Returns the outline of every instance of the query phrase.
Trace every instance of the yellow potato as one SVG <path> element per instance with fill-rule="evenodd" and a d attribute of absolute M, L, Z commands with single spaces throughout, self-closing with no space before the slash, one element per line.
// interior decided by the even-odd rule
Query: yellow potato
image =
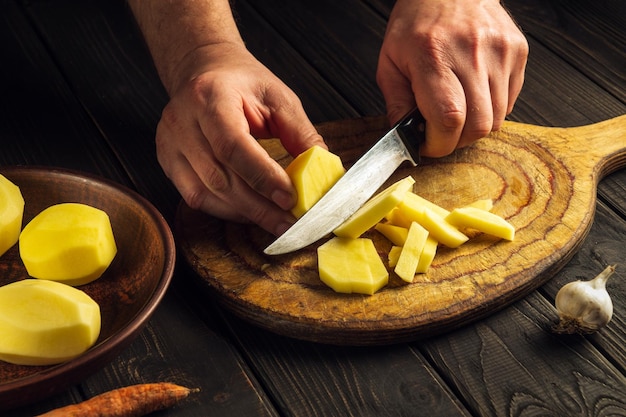
<path fill-rule="evenodd" d="M 493 207 L 493 200 L 489 199 L 481 199 L 473 202 L 467 205 L 469 207 L 473 207 L 487 211 L 491 211 Z"/>
<path fill-rule="evenodd" d="M 458 227 L 463 227 L 472 228 L 493 236 L 512 241 L 515 235 L 515 228 L 511 224 L 501 217 L 493 213 L 474 207 L 469 206 L 455 209 L 446 217 L 446 221 Z"/>
<path fill-rule="evenodd" d="M 406 228 L 386 223 L 379 223 L 375 225 L 375 229 L 381 233 L 395 245 L 400 246 L 404 246 L 409 230 Z"/>
<path fill-rule="evenodd" d="M 292 212 L 295 217 L 299 218 L 315 204 L 344 174 L 345 170 L 339 157 L 332 153 L 318 146 L 314 146 L 299 155 L 287 166 L 286 171 L 293 183 L 297 193 L 297 200 L 296 205 L 292 208 Z"/>
<path fill-rule="evenodd" d="M 29 275 L 36 278 L 55 280 L 71 285 L 82 285 L 99 278 L 108 267 L 116 255 L 117 249 L 108 215 L 103 211 L 85 204 L 73 203 L 62 203 L 47 208 L 32 219 L 24 228 L 19 238 L 20 255 Z"/>
<path fill-rule="evenodd" d="M 99 305 L 83 291 L 64 284 L 48 280 L 26 279 L 0 287 L 0 360 L 21 365 L 51 365 L 69 360 L 83 353 L 95 343 L 100 333 L 101 319 Z"/>
<path fill-rule="evenodd" d="M 377 224 L 381 220 L 395 207 L 403 200 L 407 192 L 413 185 L 415 181 L 410 175 L 396 182 L 369 200 L 344 223 L 334 230 L 334 234 L 341 237 L 356 239 L 366 231 Z"/>
<path fill-rule="evenodd" d="M 344 293 L 358 293 L 371 295 L 387 284 L 389 274 L 378 254 L 372 240 L 363 238 L 353 239 L 335 237 L 320 246 L 317 251 L 318 257 L 318 265 L 320 280 L 337 292 Z"/>
<path fill-rule="evenodd" d="M 390 250 L 388 254 L 388 259 L 389 267 L 393 268 L 394 267 L 396 266 L 401 252 L 402 250 L 402 246 L 395 246 L 395 245 L 390 248 Z"/>
<path fill-rule="evenodd" d="M 417 268 L 416 269 L 416 273 L 426 273 L 430 267 L 433 261 L 437 251 L 438 243 L 436 240 L 429 236 L 426 241 L 423 249 L 421 253 Z"/>
<path fill-rule="evenodd" d="M 18 240 L 21 231 L 24 207 L 24 201 L 19 187 L 14 184 L 0 173 L 0 256 L 13 246 Z"/>
<path fill-rule="evenodd" d="M 428 208 L 437 214 L 442 217 L 446 217 L 449 213 L 449 211 L 442 207 L 418 195 L 411 191 L 406 194 L 403 204 L 407 206 L 411 206 L 413 209 L 418 210 L 425 207 Z"/>
<path fill-rule="evenodd" d="M 409 283 L 413 281 L 419 262 L 421 254 L 423 250 L 429 234 L 428 231 L 417 222 L 413 222 L 410 227 L 406 241 L 399 256 L 394 272 L 403 280 Z"/>

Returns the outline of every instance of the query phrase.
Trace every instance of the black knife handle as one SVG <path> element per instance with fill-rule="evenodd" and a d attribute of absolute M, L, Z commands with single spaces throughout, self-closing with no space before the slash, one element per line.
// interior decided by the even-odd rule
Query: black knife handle
<path fill-rule="evenodd" d="M 417 107 L 416 107 L 401 119 L 396 125 L 396 130 L 405 145 L 415 164 L 419 164 L 420 160 L 420 146 L 426 141 L 426 121 Z"/>

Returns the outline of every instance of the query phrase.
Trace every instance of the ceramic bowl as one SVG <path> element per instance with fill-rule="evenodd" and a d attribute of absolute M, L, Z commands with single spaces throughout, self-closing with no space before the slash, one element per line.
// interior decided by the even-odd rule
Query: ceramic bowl
<path fill-rule="evenodd" d="M 102 318 L 101 333 L 95 345 L 82 355 L 62 364 L 47 366 L 19 366 L 0 361 L 0 409 L 7 409 L 33 402 L 51 395 L 76 383 L 103 367 L 125 348 L 144 326 L 165 294 L 172 278 L 176 256 L 173 236 L 167 223 L 159 212 L 144 198 L 130 189 L 110 181 L 87 174 L 46 167 L 0 167 L 0 173 L 19 186 L 25 201 L 23 226 L 38 213 L 51 205 L 64 202 L 83 203 L 102 209 L 109 215 L 118 250 L 113 262 L 101 277 L 91 283 L 78 287 L 89 295 L 100 305 Z M 17 244 L 0 257 L 0 286 L 29 277 L 21 260 Z"/>

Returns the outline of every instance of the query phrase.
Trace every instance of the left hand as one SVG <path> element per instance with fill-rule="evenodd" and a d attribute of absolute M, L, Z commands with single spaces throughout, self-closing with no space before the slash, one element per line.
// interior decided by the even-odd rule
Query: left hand
<path fill-rule="evenodd" d="M 377 80 L 386 101 L 388 116 L 392 124 L 417 105 L 427 121 L 427 139 L 421 150 L 423 156 L 438 157 L 448 155 L 457 148 L 466 146 L 490 133 L 499 129 L 506 115 L 511 112 L 522 87 L 528 52 L 528 42 L 508 13 L 497 0 L 398 0 L 391 14 L 379 58 Z"/>

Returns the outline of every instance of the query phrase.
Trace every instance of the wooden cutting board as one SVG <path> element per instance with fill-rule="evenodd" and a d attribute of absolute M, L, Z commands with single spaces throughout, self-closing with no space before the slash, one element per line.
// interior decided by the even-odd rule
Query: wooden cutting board
<path fill-rule="evenodd" d="M 442 333 L 485 316 L 528 294 L 549 279 L 571 258 L 589 231 L 594 216 L 597 183 L 605 175 L 623 166 L 626 159 L 626 119 L 626 115 L 592 125 L 570 128 L 551 128 L 506 121 L 501 130 L 445 158 L 427 161 L 419 167 L 402 166 L 384 186 L 410 174 L 416 179 L 414 192 L 448 209 L 486 198 L 494 199 L 494 212 L 508 219 L 517 228 L 514 242 L 500 241 L 484 235 L 475 237 L 457 249 L 440 248 L 428 274 L 418 275 L 413 283 L 406 284 L 391 272 L 388 286 L 372 296 L 337 294 L 320 282 L 317 270 L 316 249 L 323 241 L 291 254 L 276 256 L 263 255 L 263 250 L 274 237 L 255 226 L 225 222 L 180 205 L 177 215 L 175 230 L 182 256 L 221 303 L 237 315 L 259 326 L 286 336 L 324 343 L 346 345 L 374 345 L 407 341 Z M 323 124 L 318 127 L 332 151 L 340 155 L 347 168 L 389 128 L 384 118 L 365 118 Z M 285 166 L 292 160 L 276 140 L 262 141 L 268 152 Z M 377 232 L 371 231 L 365 235 L 371 237 L 385 262 L 391 244 Z"/>

